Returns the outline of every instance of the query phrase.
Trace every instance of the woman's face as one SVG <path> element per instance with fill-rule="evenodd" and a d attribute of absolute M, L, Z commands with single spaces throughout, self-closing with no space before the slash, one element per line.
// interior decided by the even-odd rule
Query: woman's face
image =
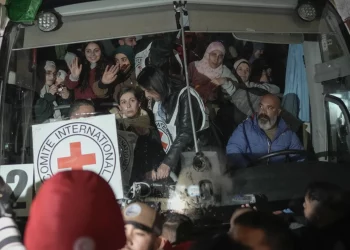
<path fill-rule="evenodd" d="M 239 76 L 243 82 L 247 82 L 249 79 L 250 73 L 250 69 L 249 65 L 245 63 L 241 63 L 238 67 L 236 71 Z"/>
<path fill-rule="evenodd" d="M 141 87 L 141 88 L 144 92 L 147 99 L 150 99 L 156 101 L 156 102 L 161 101 L 161 97 L 160 94 L 153 90 L 148 90 L 144 88 Z"/>
<path fill-rule="evenodd" d="M 306 219 L 310 220 L 312 217 L 314 213 L 314 211 L 317 205 L 317 201 L 315 200 L 310 200 L 307 194 L 305 197 L 305 199 L 303 204 L 304 210 L 304 215 Z"/>
<path fill-rule="evenodd" d="M 265 83 L 269 82 L 268 75 L 266 70 L 263 70 L 262 73 L 260 80 L 261 83 Z"/>
<path fill-rule="evenodd" d="M 96 63 L 100 60 L 101 56 L 101 50 L 98 44 L 94 43 L 89 43 L 85 49 L 85 56 L 87 60 L 91 63 Z"/>
<path fill-rule="evenodd" d="M 224 57 L 224 54 L 219 50 L 213 50 L 209 55 L 209 66 L 214 69 L 215 69 L 222 65 Z"/>
<path fill-rule="evenodd" d="M 128 92 L 124 94 L 123 94 L 120 99 L 120 107 L 123 114 L 128 118 L 133 118 L 137 116 L 140 108 L 140 103 L 132 92 Z"/>
<path fill-rule="evenodd" d="M 45 81 L 46 79 L 45 84 L 49 86 L 50 86 L 54 84 L 56 80 L 56 76 L 57 72 L 55 67 L 48 67 L 47 69 L 46 67 L 45 74 L 46 74 Z"/>

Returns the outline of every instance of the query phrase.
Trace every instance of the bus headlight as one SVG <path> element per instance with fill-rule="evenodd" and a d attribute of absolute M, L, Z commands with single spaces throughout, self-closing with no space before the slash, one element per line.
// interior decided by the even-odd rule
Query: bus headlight
<path fill-rule="evenodd" d="M 61 23 L 59 15 L 53 12 L 43 12 L 38 15 L 38 26 L 41 31 L 47 32 L 57 30 L 60 26 Z"/>
<path fill-rule="evenodd" d="M 315 20 L 317 16 L 317 9 L 315 5 L 311 2 L 307 1 L 305 2 L 300 4 L 297 8 L 297 12 L 299 17 L 305 21 L 306 21 L 310 22 Z"/>

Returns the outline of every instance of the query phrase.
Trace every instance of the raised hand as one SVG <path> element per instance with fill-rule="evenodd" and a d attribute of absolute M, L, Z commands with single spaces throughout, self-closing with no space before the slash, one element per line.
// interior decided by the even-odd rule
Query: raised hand
<path fill-rule="evenodd" d="M 82 65 L 78 63 L 78 59 L 79 58 L 75 57 L 72 63 L 69 67 L 71 74 L 73 78 L 79 78 L 80 74 L 82 70 Z"/>
<path fill-rule="evenodd" d="M 116 65 L 108 66 L 107 66 L 105 70 L 101 80 L 103 84 L 109 84 L 115 81 L 117 77 L 117 74 L 119 70 L 119 64 Z"/>

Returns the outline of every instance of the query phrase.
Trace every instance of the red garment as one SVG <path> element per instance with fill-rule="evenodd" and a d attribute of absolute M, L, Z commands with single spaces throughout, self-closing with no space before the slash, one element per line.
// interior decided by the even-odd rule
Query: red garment
<path fill-rule="evenodd" d="M 163 248 L 163 250 L 189 250 L 192 245 L 192 242 L 189 241 L 185 242 L 175 245 L 171 245 L 171 244 L 168 240 Z"/>
<path fill-rule="evenodd" d="M 185 242 L 178 244 L 175 246 L 173 246 L 172 250 L 189 250 L 192 245 L 192 242 L 188 241 L 186 242 Z"/>
<path fill-rule="evenodd" d="M 88 79 L 89 84 L 87 88 L 82 92 L 80 87 L 78 87 L 78 86 L 80 82 L 78 81 L 74 81 L 70 80 L 69 76 L 68 76 L 66 81 L 66 85 L 68 89 L 74 89 L 74 95 L 76 100 L 79 99 L 93 99 L 97 98 L 97 97 L 93 91 L 92 87 L 94 83 L 97 80 L 95 79 L 96 73 L 96 68 L 92 69 L 91 69 L 89 73 L 89 81 Z"/>
<path fill-rule="evenodd" d="M 188 70 L 189 78 L 193 87 L 199 94 L 203 100 L 204 104 L 208 101 L 213 101 L 217 99 L 217 90 L 218 86 L 211 82 L 211 79 L 204 75 L 198 72 L 198 71 L 195 66 L 195 62 L 193 62 L 189 65 Z"/>
<path fill-rule="evenodd" d="M 166 241 L 165 246 L 164 244 L 163 250 L 172 250 L 173 248 L 173 247 L 169 241 Z"/>
<path fill-rule="evenodd" d="M 124 229 L 124 223 L 119 206 L 115 199 L 115 195 L 107 182 L 95 173 L 88 171 L 75 171 L 62 171 L 44 182 L 33 202 L 30 211 L 30 215 L 26 227 L 24 241 L 27 250 L 57 250 L 80 249 L 93 249 L 114 250 L 122 248 L 126 244 L 126 239 Z"/>

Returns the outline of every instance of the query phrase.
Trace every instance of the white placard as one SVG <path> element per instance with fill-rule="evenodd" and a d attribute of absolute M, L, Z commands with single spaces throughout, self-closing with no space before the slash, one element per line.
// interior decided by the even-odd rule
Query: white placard
<path fill-rule="evenodd" d="M 123 198 L 123 193 L 119 155 L 118 142 L 115 116 L 113 114 L 100 116 L 70 120 L 38 125 L 34 125 L 32 129 L 33 137 L 34 164 L 35 180 L 39 185 L 45 180 L 51 177 L 56 173 L 60 171 L 75 170 L 81 169 L 96 172 L 110 184 L 115 194 L 118 199 Z"/>
<path fill-rule="evenodd" d="M 33 164 L 23 164 L 21 165 L 4 165 L 0 166 L 0 174 L 3 179 L 6 183 L 10 187 L 12 191 L 12 196 L 13 194 L 15 202 L 13 205 L 13 209 L 16 213 L 16 216 L 22 217 L 26 217 L 28 216 L 33 197 L 33 185 L 34 177 L 33 168 Z"/>

